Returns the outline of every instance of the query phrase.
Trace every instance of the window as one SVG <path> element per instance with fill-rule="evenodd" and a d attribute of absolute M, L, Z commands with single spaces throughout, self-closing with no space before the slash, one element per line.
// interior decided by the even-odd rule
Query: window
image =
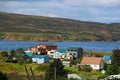
<path fill-rule="evenodd" d="M 76 56 L 75 52 L 73 55 Z"/>
<path fill-rule="evenodd" d="M 77 50 L 73 50 L 76 52 L 77 52 Z"/>
<path fill-rule="evenodd" d="M 52 54 L 55 52 L 50 52 Z"/>
<path fill-rule="evenodd" d="M 69 55 L 72 55 L 72 53 L 69 53 Z"/>

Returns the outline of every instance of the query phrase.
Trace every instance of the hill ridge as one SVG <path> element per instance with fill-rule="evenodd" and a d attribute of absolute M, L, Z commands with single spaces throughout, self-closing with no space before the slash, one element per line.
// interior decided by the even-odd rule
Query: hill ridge
<path fill-rule="evenodd" d="M 25 40 L 42 41 L 120 41 L 120 33 L 119 35 L 120 29 L 120 23 L 109 23 L 111 24 L 104 23 L 92 22 L 86 21 L 82 21 L 69 19 L 59 18 L 55 18 L 40 16 L 34 16 L 18 14 L 8 13 L 0 12 L 0 36 L 1 34 L 0 39 L 4 39 L 9 40 L 9 39 L 18 40 L 16 37 L 16 36 L 20 36 L 23 38 L 19 39 L 20 40 Z M 14 38 L 6 38 L 8 33 L 12 35 L 8 35 L 12 37 L 14 36 Z M 23 33 L 27 33 L 25 34 L 23 36 Z M 30 34 L 31 36 L 28 35 Z M 36 35 L 31 35 L 34 34 Z"/>

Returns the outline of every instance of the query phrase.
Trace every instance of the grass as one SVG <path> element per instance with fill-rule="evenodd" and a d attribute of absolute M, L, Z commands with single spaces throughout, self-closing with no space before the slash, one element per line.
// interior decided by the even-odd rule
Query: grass
<path fill-rule="evenodd" d="M 84 51 L 83 55 L 84 53 L 84 55 L 89 54 L 92 56 L 99 57 L 104 57 L 104 55 L 107 55 L 112 56 L 112 52 L 99 52 L 91 51 L 87 50 L 89 51 Z"/>
<path fill-rule="evenodd" d="M 33 64 L 35 63 L 30 64 L 26 64 L 12 63 L 0 62 L 0 71 L 4 72 L 8 74 L 13 74 L 26 75 L 25 66 L 26 65 L 28 69 L 28 73 L 31 74 L 30 69 L 31 66 L 34 73 L 36 76 L 39 75 L 44 75 L 49 66 L 50 63 L 38 64 Z M 102 72 L 96 71 L 88 72 L 82 71 L 78 71 L 78 70 L 77 66 L 73 66 L 75 67 L 64 67 L 64 69 L 68 71 L 69 75 L 70 73 L 74 73 L 78 75 L 83 78 L 87 78 L 92 79 L 93 78 L 97 78 L 101 76 L 105 76 L 105 74 L 100 73 Z"/>
<path fill-rule="evenodd" d="M 26 64 L 12 63 L 0 62 L 0 71 L 7 73 L 13 73 L 26 74 L 25 68 L 25 64 L 26 65 L 29 71 L 30 74 L 31 72 L 30 71 L 30 67 L 32 67 L 33 71 L 35 74 L 35 75 L 40 74 L 44 74 L 49 66 L 49 63 L 41 64 Z"/>
<path fill-rule="evenodd" d="M 93 78 L 97 78 L 101 76 L 105 76 L 107 75 L 100 73 L 102 72 L 96 71 L 87 72 L 83 71 L 78 71 L 77 67 L 66 67 L 63 69 L 70 71 L 67 73 L 71 74 L 69 73 L 74 73 L 78 75 L 83 78 L 87 78 L 92 79 Z"/>

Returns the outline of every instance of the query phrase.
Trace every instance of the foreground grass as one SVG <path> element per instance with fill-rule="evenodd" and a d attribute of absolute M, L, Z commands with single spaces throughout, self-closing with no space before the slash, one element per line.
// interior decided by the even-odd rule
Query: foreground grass
<path fill-rule="evenodd" d="M 30 64 L 26 64 L 12 63 L 0 62 L 0 71 L 7 73 L 7 74 L 14 73 L 21 75 L 26 75 L 25 66 L 26 65 L 28 69 L 29 73 L 30 74 L 31 74 L 30 69 L 31 66 L 35 75 L 44 75 L 49 66 L 49 63 L 41 64 L 33 64 L 35 63 Z M 83 78 L 91 78 L 89 79 L 94 78 L 98 78 L 100 76 L 105 76 L 105 74 L 103 74 L 100 72 L 92 71 L 92 72 L 78 71 L 78 68 L 74 66 L 75 67 L 64 67 L 65 70 L 68 70 L 68 73 L 74 73 L 78 75 Z"/>
<path fill-rule="evenodd" d="M 26 74 L 25 68 L 25 64 L 27 67 L 30 74 L 31 72 L 30 71 L 30 67 L 32 67 L 32 69 L 35 75 L 42 74 L 44 74 L 47 69 L 48 69 L 49 65 L 49 63 L 41 64 L 33 64 L 35 63 L 30 64 L 26 64 L 12 63 L 0 62 L 0 71 L 10 74 L 8 73 L 15 73 L 22 74 Z"/>
<path fill-rule="evenodd" d="M 101 76 L 105 76 L 107 75 L 100 73 L 102 72 L 96 71 L 87 72 L 83 71 L 78 71 L 78 68 L 76 67 L 65 67 L 64 69 L 69 71 L 69 73 L 76 73 L 78 75 L 83 78 L 88 78 L 89 79 L 96 78 L 96 79 Z"/>

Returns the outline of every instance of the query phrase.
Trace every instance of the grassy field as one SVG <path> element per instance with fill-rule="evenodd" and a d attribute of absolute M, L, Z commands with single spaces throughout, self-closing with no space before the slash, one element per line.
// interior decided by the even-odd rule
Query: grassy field
<path fill-rule="evenodd" d="M 78 71 L 78 68 L 76 67 L 65 67 L 64 69 L 69 71 L 69 73 L 75 73 L 81 77 L 83 78 L 87 78 L 92 79 L 93 78 L 97 78 L 101 76 L 106 76 L 106 74 L 102 74 L 101 72 L 97 71 L 86 72 L 84 71 Z"/>
<path fill-rule="evenodd" d="M 22 74 L 26 74 L 25 68 L 25 64 L 27 66 L 28 70 L 29 72 L 30 70 L 30 68 L 31 66 L 35 75 L 42 74 L 44 74 L 47 69 L 48 69 L 49 65 L 49 63 L 41 64 L 33 64 L 35 63 L 31 64 L 26 64 L 12 63 L 0 62 L 0 71 L 7 73 L 15 73 Z M 29 73 L 31 73 L 30 71 Z"/>
<path fill-rule="evenodd" d="M 4 57 L 0 56 L 0 71 L 5 72 L 3 73 L 11 74 L 13 75 L 12 77 L 10 75 L 9 79 L 10 77 L 11 79 L 9 80 L 14 80 L 16 79 L 12 79 L 12 78 L 13 76 L 15 77 L 17 78 L 21 76 L 23 77 L 23 78 L 22 78 L 18 80 L 23 80 L 24 77 L 24 76 L 21 75 L 26 75 L 25 66 L 26 65 L 28 69 L 28 72 L 31 76 L 30 67 L 32 67 L 33 72 L 35 75 L 36 76 L 40 75 L 44 75 L 46 71 L 49 67 L 50 63 L 53 62 L 53 59 L 50 60 L 49 63 L 38 64 L 32 63 L 26 64 L 22 63 L 24 64 L 16 63 L 12 63 L 4 62 L 3 58 Z M 67 73 L 73 73 L 77 74 L 81 77 L 84 78 L 88 78 L 92 79 L 93 78 L 97 78 L 101 76 L 106 76 L 106 74 L 102 74 L 101 72 L 97 71 L 88 72 L 82 71 L 78 71 L 78 67 L 77 66 L 74 66 L 70 67 L 65 67 L 63 68 L 69 72 Z M 112 52 L 98 52 L 88 51 L 84 51 L 84 55 L 89 53 L 95 56 L 103 57 L 105 55 L 112 55 Z M 80 62 L 81 58 L 80 60 L 75 60 L 76 62 Z M 13 73 L 14 74 L 18 74 L 19 75 L 14 76 Z M 27 80 L 25 78 L 24 80 Z"/>
<path fill-rule="evenodd" d="M 36 76 L 39 75 L 44 75 L 49 66 L 49 63 L 41 64 L 24 64 L 12 63 L 0 62 L 0 71 L 1 71 L 8 74 L 15 74 L 22 75 L 26 75 L 25 66 L 26 65 L 28 69 L 30 75 L 31 75 L 30 68 L 31 66 L 33 70 L 33 71 Z M 91 78 L 89 79 L 94 78 L 98 78 L 100 76 L 105 76 L 105 74 L 103 74 L 100 72 L 92 71 L 92 72 L 78 71 L 78 68 L 76 67 L 64 67 L 65 70 L 68 70 L 68 73 L 73 73 L 77 74 L 81 77 L 84 78 Z"/>

